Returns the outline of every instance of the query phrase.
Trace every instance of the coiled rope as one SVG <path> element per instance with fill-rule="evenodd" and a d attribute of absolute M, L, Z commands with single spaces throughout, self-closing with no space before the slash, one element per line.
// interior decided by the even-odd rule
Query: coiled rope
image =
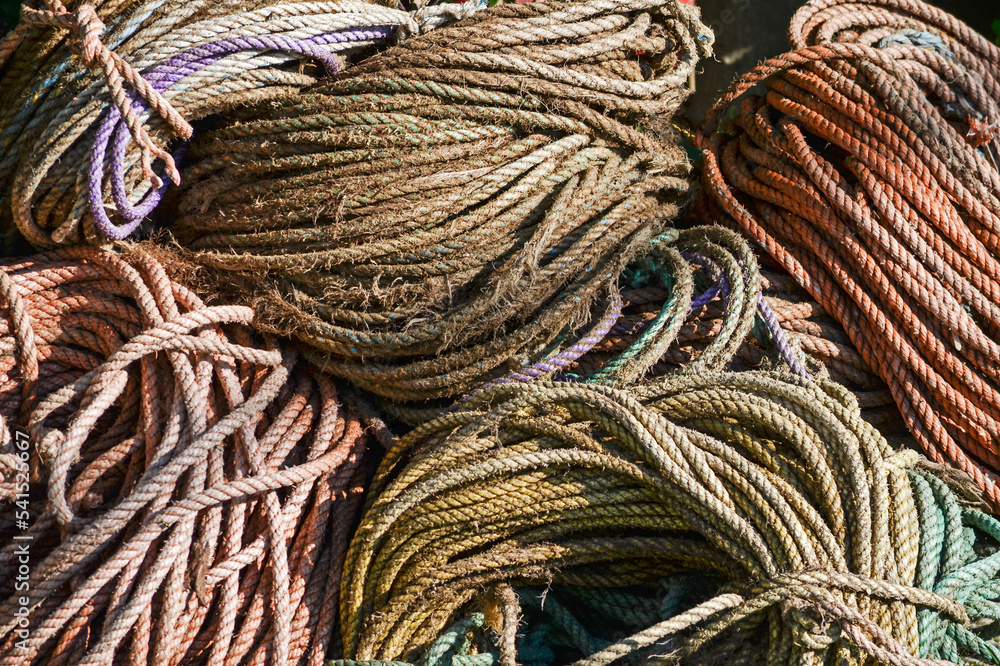
<path fill-rule="evenodd" d="M 721 369 L 730 362 L 753 326 L 760 296 L 760 276 L 756 260 L 746 242 L 735 233 L 718 227 L 697 227 L 692 229 L 666 232 L 655 240 L 637 268 L 644 269 L 670 290 L 654 319 L 639 331 L 630 345 L 587 377 L 586 381 L 619 385 L 628 384 L 644 377 L 678 340 L 682 328 L 692 312 L 700 310 L 713 302 L 718 302 L 724 310 L 720 328 L 703 351 L 679 372 L 692 373 Z M 696 295 L 696 276 L 709 284 Z M 616 328 L 628 322 L 618 320 Z"/>
<path fill-rule="evenodd" d="M 759 283 L 730 285 L 713 264 L 702 257 L 682 257 L 694 274 L 695 294 L 682 325 L 677 327 L 671 343 L 657 353 L 655 363 L 644 374 L 644 378 L 659 378 L 692 371 L 692 365 L 733 329 L 728 323 L 734 316 L 734 303 L 740 301 L 758 303 L 755 312 L 751 310 L 749 331 L 743 328 L 743 337 L 732 337 L 739 345 L 708 369 L 734 371 L 791 369 L 801 375 L 833 381 L 849 389 L 861 407 L 863 418 L 888 436 L 906 434 L 906 427 L 888 389 L 855 350 L 841 327 L 800 287 L 786 274 L 770 269 L 761 269 Z M 607 335 L 578 359 L 568 365 L 562 376 L 578 380 L 593 380 L 603 369 L 630 349 L 650 345 L 642 338 L 665 317 L 664 310 L 674 310 L 679 280 L 674 279 L 654 257 L 637 263 L 631 275 L 625 277 L 633 283 L 622 288 L 623 314 Z M 745 296 L 733 298 L 728 293 L 735 288 L 746 288 Z"/>
<path fill-rule="evenodd" d="M 431 31 L 367 61 L 334 81 L 274 107 L 253 109 L 235 123 L 196 142 L 173 232 L 194 262 L 209 267 L 207 284 L 253 304 L 278 331 L 290 332 L 310 346 L 309 358 L 325 369 L 383 396 L 402 401 L 454 396 L 548 355 L 547 347 L 559 336 L 614 318 L 614 285 L 624 265 L 675 217 L 689 187 L 687 158 L 672 136 L 668 120 L 684 97 L 689 74 L 712 40 L 693 9 L 671 0 L 593 0 L 496 6 L 454 26 Z"/>
<path fill-rule="evenodd" d="M 1000 123 L 1000 49 L 949 15 L 917 0 L 887 0 L 878 6 L 826 0 L 810 2 L 795 15 L 789 32 L 795 51 L 769 61 L 742 77 L 713 108 L 699 140 L 705 152 L 704 184 L 717 220 L 730 219 L 774 257 L 842 326 L 867 363 L 886 381 L 916 440 L 933 460 L 950 463 L 971 474 L 995 506 L 1000 505 L 995 470 L 1000 469 L 1000 232 Z M 756 85 L 763 85 L 763 94 L 746 94 Z"/>
<path fill-rule="evenodd" d="M 190 290 L 170 280 L 156 260 L 134 251 L 125 256 L 76 247 L 0 266 L 0 412 L 5 422 L 0 467 L 3 476 L 0 533 L 0 664 L 135 664 L 200 663 L 321 664 L 334 642 L 340 573 L 363 483 L 361 425 L 342 409 L 332 383 L 271 341 L 259 345 L 247 327 L 253 313 L 238 306 L 206 307 Z M 15 501 L 24 503 L 28 523 L 15 523 Z M 30 489 L 15 475 L 31 469 Z M 18 455 L 28 441 L 30 460 Z"/>
<path fill-rule="evenodd" d="M 129 237 L 158 205 L 170 182 L 180 182 L 174 160 L 186 143 L 169 152 L 170 138 L 189 139 L 194 121 L 246 104 L 286 96 L 315 81 L 319 72 L 305 64 L 315 62 L 327 73 L 339 71 L 345 59 L 363 55 L 373 47 L 417 31 L 413 18 L 405 12 L 357 1 L 272 3 L 264 2 L 151 0 L 139 3 L 102 2 L 95 7 L 84 3 L 71 12 L 57 0 L 46 0 L 48 10 L 22 9 L 22 23 L 0 43 L 0 143 L 4 150 L 0 163 L 0 215 L 8 244 L 18 233 L 38 248 Z M 164 161 L 164 179 L 153 171 L 153 157 Z"/>
<path fill-rule="evenodd" d="M 518 627 L 519 607 L 549 616 L 550 645 L 572 645 L 581 665 L 593 666 L 670 654 L 686 663 L 784 664 L 883 663 L 927 666 L 944 663 L 1000 663 L 1000 648 L 994 639 L 1000 592 L 1000 521 L 967 506 L 941 476 L 954 480 L 955 472 L 928 462 L 914 451 L 897 452 L 861 417 L 853 396 L 839 385 L 779 373 L 702 373 L 640 386 L 629 392 L 592 384 L 540 382 L 490 388 L 452 412 L 406 433 L 388 452 L 373 482 L 364 518 L 352 542 L 345 569 L 341 617 L 346 656 L 354 660 L 419 660 L 425 664 L 509 664 L 535 661 L 542 639 L 532 625 Z M 662 585 L 660 599 L 636 592 Z"/>

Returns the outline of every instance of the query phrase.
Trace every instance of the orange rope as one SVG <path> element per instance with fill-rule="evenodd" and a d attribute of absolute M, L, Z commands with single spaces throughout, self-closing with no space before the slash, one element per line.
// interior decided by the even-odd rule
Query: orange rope
<path fill-rule="evenodd" d="M 881 7 L 845 0 L 813 0 L 796 13 L 790 32 L 795 51 L 766 62 L 741 78 L 711 111 L 697 141 L 705 151 L 703 210 L 735 223 L 756 241 L 842 324 L 865 361 L 886 381 L 914 437 L 934 460 L 949 463 L 970 473 L 995 506 L 1000 506 L 1000 343 L 1000 175 L 997 168 L 1000 147 L 995 128 L 1000 117 L 1000 50 L 947 14 L 916 0 L 887 0 Z M 747 94 L 758 84 L 764 88 L 760 94 Z"/>

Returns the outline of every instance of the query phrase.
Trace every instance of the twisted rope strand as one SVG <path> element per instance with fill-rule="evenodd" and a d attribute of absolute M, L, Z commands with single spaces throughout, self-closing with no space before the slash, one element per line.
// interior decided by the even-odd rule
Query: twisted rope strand
<path fill-rule="evenodd" d="M 3 512 L 0 606 L 10 612 L 0 630 L 0 664 L 78 663 L 96 665 L 128 660 L 157 664 L 166 656 L 179 663 L 227 663 L 322 664 L 333 638 L 340 571 L 363 480 L 364 441 L 360 422 L 345 413 L 329 380 L 268 339 L 262 345 L 247 329 L 253 312 L 241 306 L 205 306 L 190 290 L 172 280 L 152 256 L 135 247 L 122 255 L 79 247 L 0 266 L 7 295 L 0 316 L 0 347 L 21 352 L 5 356 L 0 368 L 0 410 L 6 428 L 24 428 L 29 435 L 32 474 L 30 492 L 44 510 L 19 527 Z M 28 590 L 15 590 L 14 578 L 21 565 L 15 534 L 32 539 Z M 9 429 L 1 444 L 4 502 L 14 500 L 17 467 L 5 464 L 12 449 Z M 26 607 L 32 632 L 23 641 L 16 631 L 19 608 Z"/>
<path fill-rule="evenodd" d="M 103 74 L 114 105 L 125 121 L 130 133 L 140 149 L 143 176 L 151 182 L 154 188 L 159 188 L 163 183 L 151 168 L 154 156 L 164 161 L 167 174 L 176 183 L 180 183 L 180 176 L 172 156 L 154 143 L 133 109 L 132 102 L 125 89 L 126 84 L 152 107 L 180 139 L 189 139 L 193 133 L 193 128 L 158 91 L 153 88 L 131 65 L 107 48 L 100 39 L 105 28 L 92 5 L 82 4 L 73 14 L 58 0 L 44 0 L 48 10 L 37 10 L 24 5 L 21 10 L 22 24 L 8 35 L 0 47 L 0 70 L 4 67 L 11 55 L 22 45 L 32 26 L 54 27 L 76 33 L 80 44 L 75 47 L 86 69 L 100 69 Z"/>
<path fill-rule="evenodd" d="M 44 33 L 37 39 L 23 41 L 39 31 L 26 22 L 7 47 L 0 132 L 4 153 L 0 161 L 0 202 L 8 244 L 20 235 L 39 248 L 125 238 L 135 233 L 158 205 L 168 185 L 151 171 L 152 155 L 165 160 L 168 182 L 180 183 L 174 163 L 185 153 L 186 141 L 172 154 L 153 142 L 149 133 L 165 124 L 184 141 L 192 136 L 188 122 L 242 105 L 287 95 L 316 80 L 307 70 L 295 71 L 294 64 L 313 59 L 330 72 L 340 70 L 342 60 L 418 30 L 407 12 L 351 1 L 280 4 L 221 2 L 180 3 L 172 1 L 121 7 L 115 3 L 80 9 L 86 29 L 84 63 L 97 63 L 105 74 L 104 88 L 75 65 L 77 47 Z M 110 26 L 100 38 L 97 11 Z M 61 15 L 56 24 L 67 23 L 69 15 Z M 104 208 L 113 202 L 116 213 Z M 130 148 L 130 137 L 140 149 Z"/>
<path fill-rule="evenodd" d="M 896 0 L 877 6 L 841 0 L 808 2 L 792 20 L 789 39 L 796 50 L 767 62 L 741 78 L 713 108 L 698 141 L 705 150 L 705 212 L 712 220 L 729 220 L 757 242 L 840 323 L 863 358 L 887 384 L 914 437 L 932 459 L 958 467 L 972 476 L 994 504 L 1000 501 L 996 478 L 1000 457 L 996 445 L 1000 434 L 1000 264 L 996 259 L 1000 226 L 1000 172 L 997 167 L 1000 143 L 989 127 L 1000 114 L 998 103 L 1000 51 L 951 16 L 917 0 Z M 756 84 L 764 84 L 764 95 L 747 94 Z"/>

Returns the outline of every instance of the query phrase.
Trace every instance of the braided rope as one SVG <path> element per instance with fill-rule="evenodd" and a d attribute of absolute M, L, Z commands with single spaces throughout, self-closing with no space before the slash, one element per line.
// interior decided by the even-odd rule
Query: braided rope
<path fill-rule="evenodd" d="M 155 259 L 136 249 L 124 256 L 82 247 L 34 257 L 0 267 L 5 298 L 0 308 L 0 348 L 19 351 L 0 360 L 0 410 L 5 428 L 0 443 L 0 506 L 25 495 L 15 475 L 24 468 L 13 459 L 13 428 L 29 434 L 31 478 L 28 525 L 14 523 L 12 509 L 0 516 L 0 664 L 34 664 L 191 663 L 321 664 L 332 644 L 341 567 L 361 490 L 363 442 L 360 422 L 343 412 L 331 382 L 270 341 L 261 346 L 248 331 L 253 312 L 241 306 L 206 307 L 190 290 L 170 280 Z M 25 566 L 18 547 L 30 543 L 30 566 Z M 26 617 L 30 634 L 19 635 L 20 615 Z M 15 575 L 27 583 L 15 590 Z"/>
<path fill-rule="evenodd" d="M 877 6 L 849 1 L 816 0 L 803 7 L 791 22 L 790 36 L 794 51 L 767 62 L 741 78 L 713 109 L 699 140 L 706 153 L 705 188 L 710 219 L 731 220 L 775 258 L 840 323 L 865 360 L 888 385 L 915 438 L 930 457 L 969 472 L 994 504 L 1000 503 L 995 471 L 1000 469 L 1000 264 L 997 260 L 1000 219 L 1000 139 L 992 126 L 1000 117 L 1000 50 L 951 16 L 917 0 L 890 0 Z M 766 92 L 762 96 L 745 93 L 760 83 Z"/>

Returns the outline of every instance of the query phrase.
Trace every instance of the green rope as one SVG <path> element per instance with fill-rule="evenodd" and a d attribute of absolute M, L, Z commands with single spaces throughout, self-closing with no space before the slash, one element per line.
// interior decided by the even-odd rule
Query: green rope
<path fill-rule="evenodd" d="M 357 662 L 388 659 L 418 662 L 452 623 L 475 612 L 508 618 L 480 629 L 470 640 L 505 664 L 519 661 L 550 664 L 578 660 L 581 666 L 594 666 L 673 653 L 699 664 L 724 659 L 739 663 L 825 663 L 845 659 L 927 666 L 936 658 L 959 664 L 999 663 L 1000 522 L 965 503 L 966 482 L 909 451 L 897 452 L 861 417 L 855 398 L 837 384 L 799 380 L 786 374 L 746 372 L 690 375 L 635 385 L 628 391 L 597 385 L 546 382 L 494 387 L 473 396 L 459 409 L 419 426 L 390 446 L 370 489 L 366 512 L 349 551 L 341 599 L 341 627 L 346 654 Z M 507 584 L 520 591 L 516 610 L 498 607 L 490 590 Z M 511 644 L 495 638 L 495 632 L 523 614 L 519 640 Z"/>

